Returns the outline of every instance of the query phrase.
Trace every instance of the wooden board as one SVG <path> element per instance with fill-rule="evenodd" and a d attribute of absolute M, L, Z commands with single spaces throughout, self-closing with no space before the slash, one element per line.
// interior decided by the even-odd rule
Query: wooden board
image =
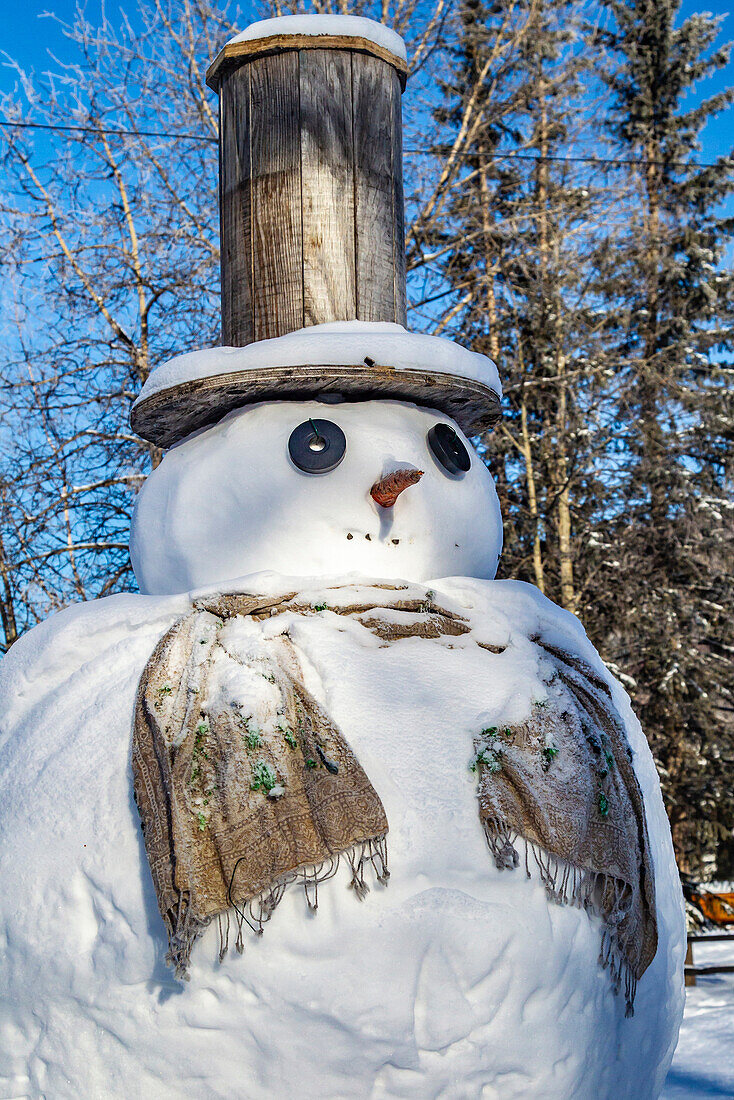
<path fill-rule="evenodd" d="M 368 367 L 362 364 L 261 368 L 251 371 L 232 372 L 184 383 L 152 395 L 133 408 L 131 422 L 134 432 L 162 447 L 169 447 L 195 430 L 215 423 L 233 409 L 264 400 L 289 400 L 328 399 L 340 394 L 345 400 L 386 399 L 406 400 L 447 413 L 469 436 L 488 429 L 500 418 L 500 403 L 497 394 L 482 383 L 431 370 L 399 370 L 386 366 Z"/>
<path fill-rule="evenodd" d="M 303 324 L 308 326 L 340 319 L 348 320 L 356 318 L 355 262 L 354 257 L 354 166 L 352 120 L 351 56 L 347 53 L 324 50 L 307 50 L 300 54 L 301 175 L 303 234 Z"/>
<path fill-rule="evenodd" d="M 232 73 L 221 89 L 220 104 L 220 178 L 219 193 L 220 203 L 222 344 L 240 346 L 254 341 L 252 297 L 252 267 L 250 165 L 250 68 L 246 66 Z"/>
<path fill-rule="evenodd" d="M 206 71 L 206 83 L 214 91 L 218 91 L 221 82 L 234 67 L 258 57 L 294 50 L 326 49 L 359 52 L 377 57 L 391 65 L 398 73 L 401 89 L 405 88 L 408 70 L 406 61 L 380 45 L 360 36 L 328 35 L 279 34 L 260 39 L 227 43 Z"/>
<path fill-rule="evenodd" d="M 361 57 L 353 66 L 353 113 L 355 172 L 356 295 L 357 319 L 368 321 L 396 321 L 400 322 L 395 297 L 395 257 L 396 235 L 394 228 L 395 183 L 393 177 L 393 90 L 392 71 L 386 63 L 374 57 Z"/>
<path fill-rule="evenodd" d="M 253 335 L 255 340 L 269 339 L 303 327 L 303 263 L 300 174 L 299 55 L 294 51 L 252 61 L 247 67 L 250 73 L 250 146 L 252 211 Z"/>

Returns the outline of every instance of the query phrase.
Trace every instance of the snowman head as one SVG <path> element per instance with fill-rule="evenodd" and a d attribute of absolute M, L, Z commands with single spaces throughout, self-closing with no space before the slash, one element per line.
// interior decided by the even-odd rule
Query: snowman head
<path fill-rule="evenodd" d="M 222 347 L 186 353 L 153 369 L 131 411 L 131 427 L 145 439 L 170 450 L 139 493 L 130 544 L 134 567 L 143 592 L 166 593 L 226 583 L 264 569 L 297 576 L 359 574 L 421 581 L 450 573 L 493 578 L 501 546 L 500 510 L 490 475 L 462 433 L 478 436 L 498 419 L 502 388 L 493 362 L 445 338 L 408 332 L 401 142 L 401 98 L 408 72 L 405 44 L 394 32 L 365 18 L 314 15 L 256 23 L 226 43 L 207 71 L 207 83 L 220 97 L 220 199 Z M 280 90 L 277 95 L 250 93 L 255 82 Z M 331 75 L 325 83 L 322 69 L 327 48 Z"/>
<path fill-rule="evenodd" d="M 271 401 L 233 411 L 215 426 L 196 433 L 173 447 L 146 481 L 138 497 L 131 534 L 131 556 L 141 591 L 152 594 L 178 592 L 227 582 L 266 569 L 297 576 L 358 574 L 421 581 L 451 575 L 494 578 L 502 544 L 502 527 L 497 497 L 490 473 L 456 423 L 444 413 L 405 402 L 379 400 L 327 404 L 315 401 Z"/>

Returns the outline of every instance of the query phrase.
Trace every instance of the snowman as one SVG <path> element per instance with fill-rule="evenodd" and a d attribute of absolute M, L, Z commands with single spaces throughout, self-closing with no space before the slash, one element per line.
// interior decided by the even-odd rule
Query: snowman
<path fill-rule="evenodd" d="M 670 835 L 652 757 L 624 690 L 608 673 L 577 620 L 524 583 L 494 580 L 503 541 L 493 478 L 469 440 L 497 414 L 501 386 L 492 362 L 445 339 L 409 333 L 400 321 L 400 255 L 394 247 L 376 266 L 396 291 L 391 306 L 342 316 L 334 294 L 307 327 L 287 327 L 294 291 L 273 276 L 260 320 L 286 326 L 275 335 L 178 357 L 153 372 L 133 411 L 135 430 L 169 449 L 138 495 L 129 545 L 140 591 L 67 608 L 20 639 L 2 663 L 0 1082 L 8 1097 L 233 1098 L 642 1098 L 659 1096 L 674 1048 L 683 1008 L 684 918 Z M 310 16 L 257 23 L 222 51 L 220 74 L 297 59 L 302 80 L 312 64 L 348 64 L 354 93 L 359 65 L 390 68 L 391 119 L 405 52 L 397 36 L 363 18 Z M 392 187 L 385 219 L 401 237 Z M 223 299 L 237 294 L 223 258 Z M 257 329 L 257 294 L 252 293 L 247 323 Z"/>

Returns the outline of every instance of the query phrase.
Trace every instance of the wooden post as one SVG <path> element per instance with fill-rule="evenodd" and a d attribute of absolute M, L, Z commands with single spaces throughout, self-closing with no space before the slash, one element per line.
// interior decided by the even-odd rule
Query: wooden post
<path fill-rule="evenodd" d="M 405 62 L 381 46 L 363 38 L 327 35 L 284 34 L 227 44 L 207 72 L 207 83 L 220 94 L 220 206 L 223 345 L 239 346 L 317 324 L 350 319 L 406 323 L 401 97 L 406 77 Z"/>
<path fill-rule="evenodd" d="M 693 944 L 690 937 L 687 942 L 687 948 L 684 965 L 686 967 L 693 967 L 694 963 L 693 954 Z M 685 973 L 684 983 L 686 987 L 691 987 L 696 985 L 696 976 L 694 972 L 690 971 Z"/>

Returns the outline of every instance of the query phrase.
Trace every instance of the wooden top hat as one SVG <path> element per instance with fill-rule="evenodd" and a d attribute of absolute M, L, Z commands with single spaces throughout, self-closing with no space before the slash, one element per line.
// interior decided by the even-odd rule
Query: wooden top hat
<path fill-rule="evenodd" d="M 239 356 L 234 370 L 214 372 L 210 353 L 197 378 L 189 370 L 178 380 L 164 364 L 165 386 L 154 370 L 133 409 L 131 422 L 135 432 L 165 447 L 239 406 L 254 401 L 340 394 L 345 398 L 396 397 L 444 409 L 469 432 L 488 426 L 499 415 L 499 385 L 489 360 L 486 380 L 463 378 L 434 360 L 413 371 L 388 362 L 354 361 L 354 349 L 342 362 L 284 364 L 276 346 L 278 339 L 296 331 L 341 322 L 405 325 L 406 307 L 401 98 L 407 73 L 404 45 L 396 33 L 368 19 L 344 16 L 290 16 L 256 23 L 226 44 L 207 72 L 207 82 L 220 96 L 220 188 L 222 343 L 232 349 L 270 340 L 273 363 L 261 364 L 261 357 Z"/>

